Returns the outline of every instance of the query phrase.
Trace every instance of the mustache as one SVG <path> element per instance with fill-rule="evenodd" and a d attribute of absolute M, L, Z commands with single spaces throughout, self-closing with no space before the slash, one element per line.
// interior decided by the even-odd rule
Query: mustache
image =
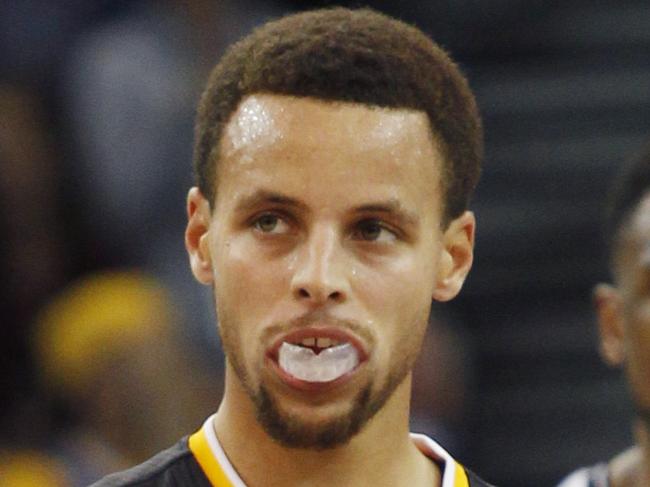
<path fill-rule="evenodd" d="M 376 339 L 372 330 L 367 326 L 360 325 L 359 321 L 339 318 L 326 311 L 320 310 L 310 311 L 285 322 L 272 323 L 263 333 L 262 340 L 266 341 L 276 336 L 286 334 L 295 330 L 315 325 L 326 325 L 346 330 L 360 338 L 369 346 L 374 346 Z"/>

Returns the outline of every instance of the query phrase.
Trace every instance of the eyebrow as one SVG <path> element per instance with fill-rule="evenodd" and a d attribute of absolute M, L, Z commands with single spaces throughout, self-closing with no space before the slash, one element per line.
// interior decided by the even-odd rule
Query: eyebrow
<path fill-rule="evenodd" d="M 253 193 L 243 198 L 236 206 L 236 211 L 244 211 L 253 209 L 263 204 L 268 203 L 279 204 L 285 206 L 297 208 L 303 210 L 307 210 L 307 205 L 298 200 L 276 192 L 265 190 L 258 190 Z"/>
<path fill-rule="evenodd" d="M 417 213 L 405 209 L 399 201 L 395 199 L 388 199 L 390 200 L 380 202 L 365 204 L 359 207 L 355 208 L 354 212 L 363 213 L 384 213 L 394 215 L 408 224 L 415 225 L 420 221 Z"/>
<path fill-rule="evenodd" d="M 304 202 L 280 193 L 261 189 L 251 194 L 244 197 L 236 206 L 235 210 L 239 212 L 244 211 L 249 211 L 258 207 L 261 205 L 271 203 L 295 208 L 304 211 L 309 211 L 308 207 Z M 388 200 L 369 203 L 353 208 L 353 213 L 382 213 L 395 216 L 409 225 L 415 225 L 419 222 L 419 218 L 417 214 L 404 208 L 402 204 L 396 199 L 388 199 Z"/>

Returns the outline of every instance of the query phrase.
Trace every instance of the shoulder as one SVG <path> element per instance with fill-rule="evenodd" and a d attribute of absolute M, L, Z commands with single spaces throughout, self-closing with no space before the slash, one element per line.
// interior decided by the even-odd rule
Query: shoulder
<path fill-rule="evenodd" d="M 601 463 L 593 466 L 582 468 L 573 472 L 563 479 L 557 487 L 609 487 L 608 472 L 608 467 L 606 463 Z"/>
<path fill-rule="evenodd" d="M 478 477 L 475 473 L 468 469 L 464 467 L 464 469 L 468 479 L 468 483 L 469 487 L 495 487 Z"/>
<path fill-rule="evenodd" d="M 189 449 L 187 438 L 183 438 L 172 447 L 159 453 L 143 463 L 127 470 L 112 474 L 95 483 L 90 487 L 120 487 L 124 486 L 141 487 L 169 487 L 178 485 L 208 487 L 210 484 Z"/>
<path fill-rule="evenodd" d="M 459 485 L 471 487 L 494 487 L 481 479 L 470 470 L 459 463 L 441 446 L 431 438 L 423 434 L 411 433 L 411 438 L 418 450 L 439 465 L 443 472 L 443 477 L 442 481 L 443 485 Z"/>

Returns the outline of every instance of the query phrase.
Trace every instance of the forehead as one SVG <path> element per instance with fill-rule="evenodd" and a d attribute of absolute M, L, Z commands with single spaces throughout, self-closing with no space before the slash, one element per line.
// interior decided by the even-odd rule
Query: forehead
<path fill-rule="evenodd" d="M 312 169 L 305 159 L 318 158 L 322 166 L 334 164 L 344 164 L 350 173 L 362 171 L 365 179 L 372 179 L 374 173 L 392 169 L 398 173 L 407 169 L 416 172 L 439 175 L 442 158 L 425 113 L 413 110 L 380 108 L 354 103 L 334 102 L 272 94 L 259 94 L 246 97 L 232 116 L 225 128 L 220 147 L 220 159 L 217 175 L 244 170 L 254 162 L 266 161 L 268 166 L 274 163 L 293 161 L 293 171 Z M 369 162 L 375 166 L 369 167 Z"/>
<path fill-rule="evenodd" d="M 325 133 L 343 138 L 348 137 L 353 138 L 360 151 L 365 148 L 381 146 L 387 147 L 408 137 L 414 142 L 423 142 L 423 135 L 431 139 L 426 146 L 435 144 L 426 113 L 414 110 L 375 107 L 357 103 L 326 101 L 312 98 L 270 94 L 254 94 L 244 98 L 226 126 L 223 143 L 223 151 L 228 155 L 245 147 L 255 149 L 259 144 L 274 141 L 283 136 L 299 133 L 301 137 L 323 143 L 322 136 Z M 421 150 L 427 148 L 419 146 L 413 150 Z M 365 137 L 357 137 L 361 132 Z"/>

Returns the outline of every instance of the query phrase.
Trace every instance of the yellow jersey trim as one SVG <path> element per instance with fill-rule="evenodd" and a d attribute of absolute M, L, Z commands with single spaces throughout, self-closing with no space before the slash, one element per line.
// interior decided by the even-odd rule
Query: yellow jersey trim
<path fill-rule="evenodd" d="M 189 437 L 188 446 L 210 483 L 215 487 L 246 487 L 244 483 L 230 463 L 219 443 L 213 429 L 213 415 L 205 421 L 201 429 Z M 422 434 L 411 434 L 411 438 L 421 452 L 432 459 L 441 461 L 444 465 L 441 469 L 441 487 L 470 487 L 468 476 L 463 466 L 454 459 L 439 445 L 431 439 Z"/>
<path fill-rule="evenodd" d="M 216 487 L 234 487 L 223 470 L 221 466 L 213 454 L 204 431 L 205 426 L 189 437 L 188 445 L 191 451 L 211 484 Z"/>
<path fill-rule="evenodd" d="M 469 481 L 464 468 L 458 463 L 454 462 L 455 466 L 454 487 L 469 487 Z"/>

